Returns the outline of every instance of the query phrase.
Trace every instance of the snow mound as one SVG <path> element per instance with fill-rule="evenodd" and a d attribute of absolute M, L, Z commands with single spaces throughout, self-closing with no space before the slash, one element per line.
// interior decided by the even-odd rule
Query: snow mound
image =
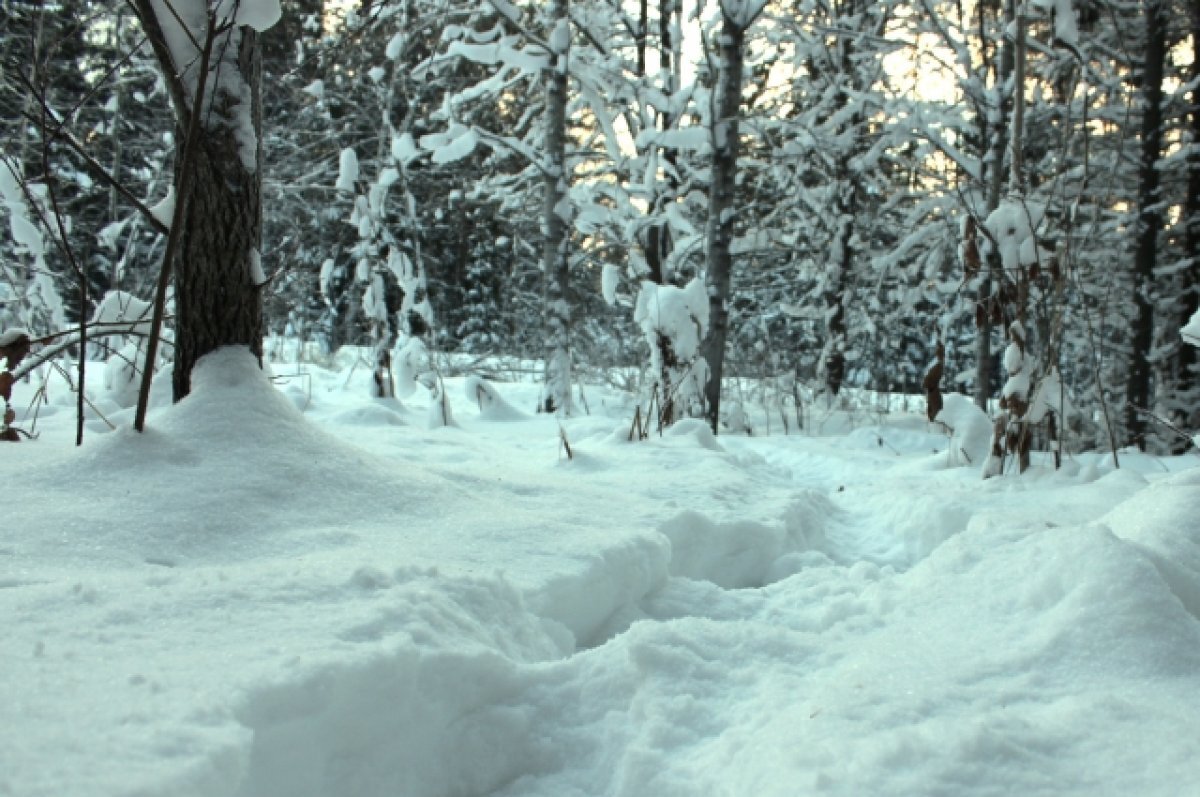
<path fill-rule="evenodd" d="M 374 618 L 342 634 L 345 640 L 364 648 L 365 656 L 302 665 L 284 682 L 250 689 L 236 716 L 254 733 L 238 797 L 327 797 L 331 795 L 385 795 L 486 794 L 512 780 L 526 764 L 529 740 L 536 738 L 532 708 L 519 706 L 486 711 L 487 707 L 506 704 L 529 680 L 519 665 L 558 659 L 565 652 L 540 620 L 526 611 L 519 595 L 501 581 L 473 579 L 442 580 L 435 576 L 400 572 L 394 581 L 381 572 L 366 580 L 388 594 Z M 454 758 L 470 765 L 446 766 Z"/>
<path fill-rule="evenodd" d="M 948 448 L 943 456 L 946 467 L 969 466 L 981 466 L 988 454 L 993 425 L 987 415 L 970 399 L 960 394 L 952 393 L 944 396 L 944 405 L 936 420 L 946 425 L 950 431 L 950 440 Z"/>
<path fill-rule="evenodd" d="M 1150 486 L 1119 505 L 1101 519 L 1101 523 L 1114 530 L 1119 537 L 1132 545 L 1150 561 L 1186 610 L 1200 620 L 1200 471 L 1191 470 Z"/>
<path fill-rule="evenodd" d="M 614 622 L 614 618 L 622 617 L 645 596 L 661 588 L 667 581 L 672 552 L 668 541 L 660 535 L 648 535 L 613 541 L 595 554 L 579 557 L 575 568 L 547 581 L 528 602 L 532 611 L 567 630 L 580 647 L 591 647 L 607 639 L 622 623 Z"/>
<path fill-rule="evenodd" d="M 344 410 L 332 415 L 330 421 L 338 425 L 376 427 L 399 426 L 405 426 L 409 423 L 404 413 L 405 407 L 395 398 L 374 398 L 372 403 Z"/>
<path fill-rule="evenodd" d="M 422 488 L 407 496 L 393 487 L 409 476 L 311 425 L 284 394 L 274 388 L 247 348 L 229 347 L 202 357 L 192 374 L 192 392 L 183 401 L 150 414 L 144 434 L 128 428 L 89 441 L 82 454 L 65 457 L 46 471 L 45 478 L 63 492 L 63 504 L 18 508 L 14 521 L 40 512 L 63 517 L 63 537 L 44 543 L 47 555 L 129 565 L 151 560 L 172 565 L 270 555 L 308 544 L 291 531 L 316 525 L 341 526 L 359 510 L 366 490 L 375 506 L 400 516 L 414 512 L 414 495 L 427 495 L 433 501 L 443 488 L 439 482 L 416 473 L 410 475 Z M 73 520 L 78 515 L 71 502 L 89 502 L 97 512 L 93 526 L 86 529 Z M 170 506 L 173 514 L 164 518 L 161 506 Z M 153 501 L 138 500 L 143 494 L 155 497 Z"/>
<path fill-rule="evenodd" d="M 750 521 L 718 523 L 697 512 L 686 511 L 663 524 L 659 529 L 671 542 L 672 549 L 670 571 L 672 575 L 711 582 L 727 589 L 762 586 L 769 565 L 781 554 L 784 533 L 781 529 Z"/>
<path fill-rule="evenodd" d="M 663 523 L 659 529 L 671 542 L 670 575 L 709 582 L 725 589 L 741 589 L 760 586 L 791 573 L 812 558 L 795 558 L 804 552 L 817 551 L 827 543 L 824 526 L 830 514 L 828 505 L 823 497 L 809 491 L 807 496 L 787 507 L 782 524 L 775 525 L 749 521 L 717 522 L 696 511 L 685 511 Z M 823 554 L 817 560 L 828 560 Z"/>
<path fill-rule="evenodd" d="M 704 421 L 699 419 L 690 418 L 678 421 L 664 431 L 663 438 L 672 440 L 693 442 L 701 448 L 719 452 L 725 450 L 713 433 L 710 426 Z"/>
<path fill-rule="evenodd" d="M 470 376 L 465 383 L 465 392 L 469 400 L 478 406 L 480 419 L 491 421 L 521 421 L 528 420 L 529 416 L 509 404 L 499 393 L 495 386 L 483 378 L 476 376 Z"/>

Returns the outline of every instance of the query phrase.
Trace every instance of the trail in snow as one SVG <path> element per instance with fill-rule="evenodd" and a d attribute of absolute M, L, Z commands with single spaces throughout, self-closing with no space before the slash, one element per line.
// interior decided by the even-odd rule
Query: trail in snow
<path fill-rule="evenodd" d="M 564 458 L 552 419 L 490 420 L 466 393 L 457 393 L 459 428 L 425 429 L 422 409 L 342 393 L 345 374 L 315 372 L 275 392 L 234 354 L 209 363 L 189 401 L 152 416 L 154 433 L 98 436 L 81 454 L 31 447 L 22 468 L 0 464 L 29 498 L 12 507 L 1 554 L 0 611 L 13 619 L 0 650 L 0 794 L 345 797 L 496 795 L 503 797 L 866 794 L 1180 795 L 1200 777 L 1193 718 L 1200 714 L 1200 468 L 1170 474 L 1148 459 L 1114 472 L 1094 457 L 1020 477 L 981 482 L 975 469 L 939 469 L 929 452 L 946 441 L 907 417 L 822 438 L 713 438 L 701 424 L 684 422 L 663 437 L 631 445 L 621 396 L 601 395 L 613 413 L 566 422 L 576 458 Z M 503 386 L 513 406 L 533 406 L 537 386 Z"/>

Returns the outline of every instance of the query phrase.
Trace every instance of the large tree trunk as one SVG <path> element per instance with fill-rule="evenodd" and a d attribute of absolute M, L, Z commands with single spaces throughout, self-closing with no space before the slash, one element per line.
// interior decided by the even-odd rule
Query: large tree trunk
<path fill-rule="evenodd" d="M 1145 449 L 1146 421 L 1139 411 L 1148 409 L 1151 402 L 1151 378 L 1149 356 L 1153 340 L 1154 314 L 1152 291 L 1161 219 L 1158 165 L 1162 149 L 1162 94 L 1166 49 L 1166 22 L 1161 0 L 1147 0 L 1146 5 L 1146 30 L 1145 53 L 1141 77 L 1142 91 L 1141 159 L 1139 170 L 1137 238 L 1134 262 L 1134 307 L 1132 350 L 1127 384 L 1124 423 L 1128 442 Z"/>
<path fill-rule="evenodd" d="M 261 143 L 254 158 L 255 169 L 243 162 L 242 145 L 234 135 L 215 135 L 202 128 L 190 171 L 184 174 L 177 170 L 176 194 L 186 203 L 179 258 L 175 266 L 176 335 L 173 385 L 176 402 L 189 393 L 191 372 L 197 360 L 221 346 L 244 345 L 261 361 L 263 321 L 261 287 L 255 283 L 261 243 L 261 172 L 256 166 L 261 160 Z M 262 129 L 259 101 L 260 71 L 254 33 L 248 31 L 242 36 L 239 66 L 251 92 L 255 133 Z"/>
<path fill-rule="evenodd" d="M 163 266 L 175 277 L 175 353 L 173 373 L 174 400 L 179 401 L 190 392 L 192 368 L 201 357 L 223 346 L 245 346 L 262 362 L 261 237 L 261 50 L 257 31 L 232 23 L 232 9 L 213 10 L 206 5 L 206 18 L 174 17 L 160 20 L 153 0 L 135 0 L 134 5 L 159 62 L 176 114 L 176 172 L 174 180 L 177 208 L 173 219 L 174 259 Z M 189 33 L 201 52 L 174 52 L 164 31 L 182 23 L 189 24 Z M 145 400 L 139 399 L 139 420 Z"/>
<path fill-rule="evenodd" d="M 744 61 L 743 49 L 745 30 L 725 13 L 719 40 L 720 73 L 717 88 L 715 117 L 712 121 L 713 149 L 706 238 L 707 248 L 706 281 L 709 299 L 709 330 L 700 350 L 710 370 L 705 390 L 706 416 L 714 432 L 718 432 L 720 417 L 720 398 L 724 356 L 729 322 L 727 305 L 730 291 L 732 265 L 731 246 L 734 229 L 734 212 L 733 207 L 739 147 L 739 122 Z"/>
<path fill-rule="evenodd" d="M 547 103 L 545 125 L 545 148 L 546 168 L 544 178 L 543 239 L 544 317 L 547 352 L 544 383 L 538 411 L 568 415 L 572 412 L 572 367 L 570 345 L 571 305 L 569 293 L 568 228 L 570 215 L 565 141 L 567 94 L 567 63 L 570 39 L 567 0 L 551 0 L 547 27 L 552 48 L 550 67 L 547 71 Z"/>

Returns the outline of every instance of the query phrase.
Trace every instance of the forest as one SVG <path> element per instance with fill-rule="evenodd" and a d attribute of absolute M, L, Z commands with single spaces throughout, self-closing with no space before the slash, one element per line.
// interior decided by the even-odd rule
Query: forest
<path fill-rule="evenodd" d="M 0 478 L 6 496 L 0 536 L 0 795 L 7 797 L 1130 797 L 1181 797 L 1200 784 L 1200 310 L 1200 3 L 1190 0 L 139 0 L 0 0 Z"/>
<path fill-rule="evenodd" d="M 1197 309 L 1200 263 L 1200 8 L 1186 0 L 942 0 L 484 1 L 223 0 L 5 0 L 0 13 L 0 188 L 8 229 L 0 245 L 0 341 L 8 358 L 4 438 L 21 439 L 15 383 L 60 358 L 83 402 L 87 362 L 109 360 L 109 388 L 133 405 L 146 369 L 173 364 L 175 398 L 186 396 L 191 365 L 212 348 L 236 342 L 269 359 L 262 340 L 302 342 L 317 357 L 351 344 L 371 351 L 376 396 L 403 394 L 439 363 L 452 370 L 501 359 L 539 370 L 538 411 L 582 412 L 574 386 L 582 376 L 622 380 L 642 398 L 638 414 L 660 430 L 683 416 L 705 417 L 714 430 L 731 430 L 731 384 L 752 379 L 762 406 L 786 422 L 800 404 L 838 401 L 851 388 L 926 396 L 932 421 L 947 393 L 965 394 L 994 418 L 993 455 L 1027 462 L 1029 448 L 1182 451 L 1200 424 L 1200 367 L 1181 333 Z"/>

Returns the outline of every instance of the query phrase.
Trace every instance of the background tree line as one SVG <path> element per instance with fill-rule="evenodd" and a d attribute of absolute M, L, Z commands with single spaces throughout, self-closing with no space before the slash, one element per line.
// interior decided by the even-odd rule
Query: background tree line
<path fill-rule="evenodd" d="M 1011 421 L 1022 422 L 1040 384 L 1060 384 L 1074 411 L 1057 420 L 1077 445 L 1167 445 L 1173 438 L 1154 418 L 1191 430 L 1200 426 L 1197 363 L 1177 333 L 1196 309 L 1200 271 L 1200 10 L 1187 0 L 980 0 L 784 0 L 539 2 L 411 0 L 350 5 L 294 0 L 277 25 L 262 33 L 262 294 L 266 332 L 334 349 L 347 343 L 372 347 L 382 386 L 410 340 L 432 351 L 511 356 L 548 362 L 542 410 L 571 411 L 574 369 L 635 366 L 661 417 L 693 412 L 721 422 L 718 387 L 734 376 L 769 380 L 782 403 L 799 383 L 833 399 L 849 386 L 916 393 L 941 346 L 941 389 L 968 392 L 983 406 L 1002 398 Z M 165 198 L 178 155 L 170 91 L 132 6 L 115 0 L 6 1 L 0 8 L 0 122 L 9 216 L 35 220 L 41 243 L 16 223 L 0 244 L 0 325 L 49 333 L 90 315 L 109 290 L 151 298 L 166 238 L 138 209 Z M 703 346 L 692 350 L 662 309 L 676 302 L 702 331 Z M 679 298 L 693 280 L 705 287 L 706 309 Z"/>

